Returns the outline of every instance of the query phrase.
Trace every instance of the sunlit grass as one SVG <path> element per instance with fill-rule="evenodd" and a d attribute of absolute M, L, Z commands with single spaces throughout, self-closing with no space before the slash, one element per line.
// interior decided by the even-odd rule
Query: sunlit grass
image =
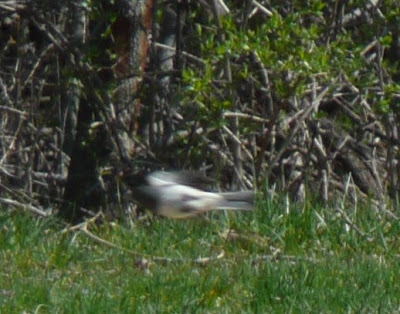
<path fill-rule="evenodd" d="M 205 218 L 177 221 L 155 218 L 139 221 L 132 224 L 88 223 L 88 234 L 78 230 L 63 233 L 64 226 L 53 219 L 37 219 L 25 214 L 3 210 L 0 215 L 0 307 L 5 313 L 24 312 L 52 313 L 185 312 L 255 312 L 290 311 L 341 312 L 400 311 L 399 223 L 369 208 L 347 208 L 345 213 L 336 210 L 334 205 L 329 207 L 312 204 L 287 206 L 285 201 L 264 201 L 254 213 L 212 213 Z M 103 242 L 89 236 L 98 236 Z"/>

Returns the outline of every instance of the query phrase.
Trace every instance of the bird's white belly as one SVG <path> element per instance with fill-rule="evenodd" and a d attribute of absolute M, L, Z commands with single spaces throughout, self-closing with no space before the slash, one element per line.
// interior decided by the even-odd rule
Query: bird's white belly
<path fill-rule="evenodd" d="M 216 208 L 224 201 L 224 198 L 218 194 L 201 191 L 187 186 L 179 185 L 171 185 L 162 189 L 160 205 L 158 210 L 161 215 L 174 218 L 184 218 L 196 215 L 203 212 Z"/>

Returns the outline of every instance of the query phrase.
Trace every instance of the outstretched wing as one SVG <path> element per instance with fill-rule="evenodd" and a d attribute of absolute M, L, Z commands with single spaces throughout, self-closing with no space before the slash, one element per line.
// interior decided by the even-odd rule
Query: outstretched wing
<path fill-rule="evenodd" d="M 150 185 L 157 186 L 173 184 L 178 184 L 192 187 L 200 189 L 204 189 L 215 182 L 213 179 L 205 176 L 200 173 L 192 171 L 177 171 L 169 172 L 161 171 L 157 171 L 152 173 L 147 176 L 147 180 Z"/>

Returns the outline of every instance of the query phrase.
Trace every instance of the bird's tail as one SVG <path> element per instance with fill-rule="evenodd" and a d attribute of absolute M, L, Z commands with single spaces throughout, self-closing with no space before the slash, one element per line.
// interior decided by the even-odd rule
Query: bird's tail
<path fill-rule="evenodd" d="M 219 195 L 223 197 L 224 201 L 219 205 L 217 209 L 222 209 L 245 210 L 253 210 L 254 208 L 254 201 L 255 195 L 253 191 L 239 191 L 237 192 L 229 192 L 219 193 Z"/>

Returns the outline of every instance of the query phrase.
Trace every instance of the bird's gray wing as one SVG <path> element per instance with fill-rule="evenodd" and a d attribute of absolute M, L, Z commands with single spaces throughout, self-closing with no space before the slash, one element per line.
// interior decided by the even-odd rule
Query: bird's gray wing
<path fill-rule="evenodd" d="M 152 173 L 147 177 L 147 181 L 148 181 L 150 185 L 157 186 L 168 184 L 179 184 L 188 186 L 200 189 L 206 189 L 206 187 L 216 182 L 213 179 L 205 176 L 200 173 L 192 171 L 173 171 L 169 172 L 163 171 L 157 171 Z"/>

